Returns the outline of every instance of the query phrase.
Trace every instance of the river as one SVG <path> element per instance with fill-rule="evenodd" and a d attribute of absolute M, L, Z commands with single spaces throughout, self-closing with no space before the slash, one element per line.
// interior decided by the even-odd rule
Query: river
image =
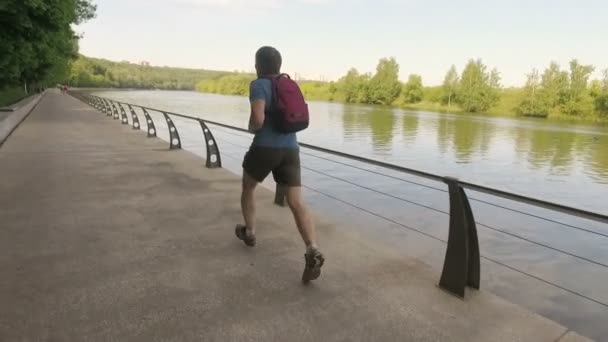
<path fill-rule="evenodd" d="M 438 174 L 457 177 L 464 180 L 602 213 L 608 213 L 608 125 L 576 124 L 535 119 L 519 119 L 403 110 L 386 107 L 320 102 L 310 102 L 311 127 L 299 135 L 300 141 Z M 170 91 L 113 91 L 99 94 L 118 100 L 200 117 L 245 128 L 248 117 L 248 100 L 244 97 Z"/>
<path fill-rule="evenodd" d="M 604 125 L 574 124 L 541 120 L 489 117 L 401 110 L 393 108 L 320 102 L 310 102 L 312 117 L 311 127 L 299 135 L 300 141 L 429 172 L 461 179 L 602 213 L 608 213 L 608 127 Z M 608 340 L 608 262 L 608 225 L 478 193 L 467 191 L 477 224 L 482 267 L 481 282 L 483 288 L 597 340 Z M 357 162 L 302 149 L 302 175 L 306 199 L 315 213 L 341 223 L 332 227 L 332 232 L 353 232 L 381 242 L 403 257 L 421 260 L 439 275 L 443 264 L 448 231 L 449 205 L 443 184 Z M 248 100 L 242 97 L 168 91 L 97 91 L 97 95 L 121 101 L 199 117 L 244 128 L 248 118 Z M 252 136 L 211 125 L 221 152 L 223 168 L 239 175 L 243 156 Z M 200 127 L 195 122 L 174 117 L 184 149 L 204 157 L 205 150 Z M 165 121 L 160 113 L 150 110 L 161 139 L 169 140 Z M 265 184 L 272 189 L 272 179 Z M 142 112 L 136 109 L 142 121 Z"/>

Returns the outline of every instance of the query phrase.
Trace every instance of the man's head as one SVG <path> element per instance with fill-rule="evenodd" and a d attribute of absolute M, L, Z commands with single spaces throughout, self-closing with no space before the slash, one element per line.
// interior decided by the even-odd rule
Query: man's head
<path fill-rule="evenodd" d="M 256 53 L 255 58 L 255 66 L 258 76 L 279 74 L 281 69 L 282 59 L 281 55 L 278 50 L 272 47 L 268 46 L 264 46 L 259 49 Z"/>

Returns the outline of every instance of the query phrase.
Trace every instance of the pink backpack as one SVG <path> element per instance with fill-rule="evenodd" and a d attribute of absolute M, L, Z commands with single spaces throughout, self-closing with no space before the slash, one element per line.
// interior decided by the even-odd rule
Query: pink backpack
<path fill-rule="evenodd" d="M 309 115 L 308 106 L 305 101 L 304 97 L 297 83 L 290 78 L 288 74 L 281 74 L 277 76 L 265 76 L 264 78 L 269 79 L 272 83 L 272 103 L 269 112 L 277 130 L 283 133 L 294 133 L 306 129 L 309 125 Z"/>

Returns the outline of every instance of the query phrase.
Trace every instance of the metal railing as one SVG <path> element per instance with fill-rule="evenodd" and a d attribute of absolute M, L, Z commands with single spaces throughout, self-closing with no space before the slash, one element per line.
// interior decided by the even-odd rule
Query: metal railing
<path fill-rule="evenodd" d="M 133 108 L 140 108 L 145 117 L 147 137 L 157 137 L 157 130 L 156 125 L 152 117 L 148 112 L 152 110 L 162 114 L 167 124 L 169 135 L 169 149 L 181 149 L 182 145 L 182 141 L 177 128 L 170 116 L 174 116 L 195 121 L 199 123 L 205 140 L 206 150 L 206 167 L 211 168 L 222 167 L 221 157 L 217 143 L 211 131 L 203 119 L 170 112 L 132 104 L 117 101 L 92 95 L 75 92 L 71 92 L 71 94 L 116 120 L 120 119 L 122 124 L 127 125 L 129 124 L 127 113 L 124 106 L 127 107 L 132 118 L 132 129 L 139 130 L 142 128 L 137 114 Z"/>
<path fill-rule="evenodd" d="M 460 297 L 464 297 L 466 287 L 480 289 L 480 261 L 479 242 L 476 223 L 465 189 L 483 193 L 603 223 L 608 223 L 608 216 L 606 215 L 522 195 L 467 182 L 451 177 L 442 176 L 426 172 L 308 144 L 300 143 L 301 147 L 336 156 L 412 175 L 447 184 L 449 197 L 449 229 L 446 252 L 439 284 L 440 287 Z M 140 108 L 145 117 L 147 137 L 157 137 L 157 128 L 148 111 L 160 112 L 166 121 L 169 133 L 169 149 L 181 149 L 181 140 L 178 131 L 171 118 L 172 116 L 199 122 L 206 144 L 206 167 L 211 168 L 221 167 L 221 157 L 218 145 L 208 125 L 221 127 L 240 132 L 251 133 L 244 129 L 221 123 L 199 118 L 138 105 L 131 104 L 80 92 L 71 92 L 72 95 L 116 120 L 121 119 L 121 124 L 129 124 L 124 105 L 128 108 L 132 116 L 132 129 L 141 129 L 138 116 L 133 108 Z M 275 192 L 275 204 L 285 206 L 285 190 L 277 185 Z"/>

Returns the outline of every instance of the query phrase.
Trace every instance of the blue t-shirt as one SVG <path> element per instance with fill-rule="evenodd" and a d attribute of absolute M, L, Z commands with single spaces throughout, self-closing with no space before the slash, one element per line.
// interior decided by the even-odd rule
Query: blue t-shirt
<path fill-rule="evenodd" d="M 278 148 L 289 148 L 298 149 L 299 147 L 295 133 L 284 134 L 276 130 L 273 125 L 272 120 L 269 116 L 268 111 L 272 102 L 272 84 L 271 80 L 259 78 L 251 82 L 250 87 L 250 102 L 261 99 L 265 101 L 265 118 L 263 127 L 256 132 L 252 144 L 254 146 Z"/>

